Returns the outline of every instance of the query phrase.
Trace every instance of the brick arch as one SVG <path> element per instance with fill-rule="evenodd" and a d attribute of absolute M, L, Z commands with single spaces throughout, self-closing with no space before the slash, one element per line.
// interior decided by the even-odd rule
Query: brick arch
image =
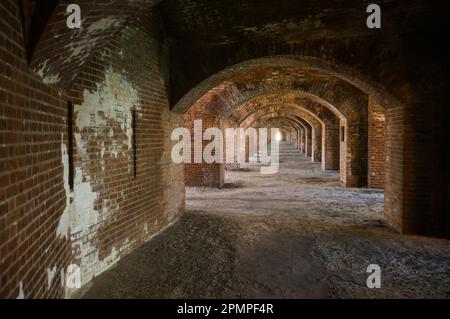
<path fill-rule="evenodd" d="M 276 103 L 306 106 L 316 112 L 328 113 L 328 117 L 332 118 L 330 112 L 339 118 L 339 125 L 344 128 L 345 134 L 351 138 L 340 141 L 340 152 L 339 156 L 332 154 L 327 154 L 333 158 L 340 157 L 340 162 L 339 166 L 335 165 L 329 166 L 326 169 L 335 170 L 339 168 L 341 172 L 341 183 L 347 187 L 359 187 L 367 185 L 368 168 L 367 147 L 367 139 L 368 101 L 365 95 L 353 90 L 346 92 L 345 87 L 340 83 L 335 83 L 334 87 L 323 82 L 316 82 L 316 85 L 311 87 L 314 93 L 302 91 L 297 91 L 291 88 L 287 89 L 284 87 L 279 91 L 265 91 L 260 95 L 258 90 L 228 107 L 234 112 L 225 113 L 225 115 L 239 114 L 240 109 L 241 116 L 235 116 L 239 119 L 247 112 L 252 112 L 252 110 L 266 104 Z M 333 145 L 340 134 L 334 128 L 334 132 L 329 132 L 332 139 L 328 141 Z M 342 93 L 339 95 L 330 93 L 333 89 Z M 326 100 L 321 96 L 327 95 Z M 237 105 L 242 102 L 243 104 Z"/>
<path fill-rule="evenodd" d="M 415 141 L 420 138 L 411 132 L 412 127 L 406 119 L 417 122 L 419 110 L 417 106 L 423 104 L 407 82 L 398 77 L 398 82 L 390 82 L 393 88 L 400 88 L 395 92 L 397 97 L 402 97 L 401 101 L 411 103 L 407 108 L 381 87 L 365 79 L 347 67 L 340 68 L 332 63 L 326 63 L 321 60 L 279 56 L 250 60 L 228 67 L 209 77 L 184 95 L 178 102 L 172 103 L 174 111 L 183 113 L 200 98 L 209 102 L 202 104 L 212 111 L 205 116 L 213 118 L 221 116 L 233 105 L 242 104 L 245 95 L 241 91 L 254 92 L 256 96 L 262 92 L 278 91 L 286 90 L 307 92 L 329 102 L 344 113 L 347 122 L 341 123 L 343 138 L 340 142 L 345 144 L 340 155 L 341 159 L 357 159 L 360 165 L 350 165 L 352 161 L 341 161 L 340 170 L 346 169 L 342 183 L 348 187 L 357 187 L 366 186 L 368 182 L 367 173 L 368 168 L 367 135 L 368 109 L 369 101 L 373 101 L 386 111 L 385 180 L 385 215 L 387 220 L 397 228 L 410 233 L 422 228 L 410 214 L 406 214 L 405 208 L 411 209 L 414 216 L 422 214 L 419 208 L 421 202 L 426 202 L 431 210 L 430 216 L 443 217 L 440 210 L 442 201 L 433 202 L 428 198 L 421 200 L 417 189 L 410 188 L 409 185 L 425 185 L 434 178 L 421 174 L 420 170 L 433 171 L 436 167 L 424 166 L 430 161 L 417 151 L 421 146 L 416 146 Z M 259 72 L 270 63 L 278 65 L 279 71 L 296 66 L 308 74 L 314 73 L 315 77 L 300 77 L 276 81 L 252 81 L 245 74 Z M 411 154 L 417 154 L 421 164 L 404 170 L 407 164 L 406 159 L 410 158 Z M 440 227 L 430 219 L 429 230 Z M 240 77 L 246 80 L 236 85 L 236 80 Z M 415 113 L 405 112 L 413 109 Z"/>
<path fill-rule="evenodd" d="M 249 126 L 253 125 L 253 123 L 267 118 L 287 118 L 296 121 L 297 123 L 301 123 L 305 126 L 309 125 L 311 127 L 311 131 L 308 130 L 308 140 L 307 144 L 312 146 L 307 148 L 307 155 L 311 157 L 312 162 L 322 162 L 322 134 L 324 125 L 322 121 L 311 114 L 308 114 L 306 111 L 299 109 L 296 111 L 291 111 L 285 108 L 284 110 L 279 110 L 281 109 L 271 111 L 263 110 L 252 115 L 248 125 L 244 125 L 245 128 Z"/>
<path fill-rule="evenodd" d="M 274 70 L 269 68 L 256 70 L 243 74 L 236 78 L 225 81 L 195 102 L 186 114 L 191 118 L 192 114 L 209 119 L 214 119 L 218 122 L 222 119 L 238 121 L 249 112 L 262 105 L 272 103 L 306 105 L 315 112 L 329 113 L 326 115 L 332 117 L 331 113 L 338 117 L 341 125 L 349 138 L 341 141 L 339 146 L 340 154 L 336 156 L 336 151 L 329 155 L 333 160 L 324 161 L 323 169 L 341 170 L 341 183 L 347 187 L 359 187 L 367 185 L 367 116 L 368 98 L 366 94 L 352 85 L 335 77 L 321 74 L 314 71 L 306 72 L 293 68 L 276 69 L 277 74 L 274 79 L 270 77 Z M 324 146 L 327 141 L 334 146 L 339 134 L 339 129 L 330 132 L 331 139 L 325 139 Z M 327 155 L 314 153 L 312 157 L 316 159 Z M 255 82 L 255 77 L 259 76 L 263 78 Z M 335 160 L 340 157 L 340 164 Z M 331 150 L 337 147 L 327 147 Z M 326 163 L 333 163 L 331 166 Z"/>
<path fill-rule="evenodd" d="M 284 135 L 286 141 L 299 150 L 306 156 L 308 156 L 308 152 L 311 148 L 311 144 L 312 140 L 310 138 L 308 143 L 307 135 L 308 129 L 303 123 L 297 122 L 293 119 L 281 116 L 274 116 L 261 119 L 260 121 L 256 120 L 254 123 L 254 128 L 262 127 L 271 128 L 275 127 L 279 128 Z M 311 132 L 311 127 L 309 127 L 309 132 Z"/>
<path fill-rule="evenodd" d="M 334 90 L 341 92 L 347 92 L 346 88 L 339 85 L 335 85 L 331 86 L 329 82 L 321 82 L 315 81 L 309 86 L 298 87 L 295 82 L 285 83 L 279 85 L 274 83 L 273 87 L 259 87 L 254 90 L 246 92 L 237 98 L 227 102 L 228 107 L 226 111 L 221 114 L 222 117 L 228 117 L 233 116 L 238 110 L 243 109 L 240 113 L 245 113 L 257 107 L 261 99 L 268 100 L 266 103 L 280 104 L 299 104 L 300 100 L 308 100 L 312 103 L 317 104 L 326 108 L 337 117 L 341 120 L 354 117 L 359 109 L 366 103 L 367 99 L 364 94 L 356 92 L 349 92 L 339 96 L 335 94 L 329 94 Z M 355 93 L 359 96 L 355 99 Z"/>
<path fill-rule="evenodd" d="M 312 71 L 326 77 L 334 77 L 345 83 L 358 89 L 382 105 L 389 107 L 397 107 L 402 106 L 400 102 L 375 82 L 368 80 L 357 71 L 347 66 L 322 59 L 307 56 L 282 55 L 278 56 L 270 56 L 250 60 L 229 66 L 215 74 L 213 74 L 184 94 L 174 105 L 173 110 L 177 112 L 184 112 L 203 95 L 217 87 L 224 82 L 239 76 L 252 70 L 264 67 L 271 68 L 297 68 L 306 71 Z"/>
<path fill-rule="evenodd" d="M 282 115 L 275 113 L 269 113 L 261 116 L 253 121 L 249 126 L 258 128 L 264 125 L 268 121 L 273 121 L 279 119 L 283 119 L 290 122 L 293 127 L 297 132 L 297 142 L 295 146 L 305 154 L 305 156 L 311 157 L 311 161 L 314 153 L 312 150 L 314 146 L 313 138 L 315 130 L 312 125 L 303 119 L 292 114 L 286 115 Z M 273 127 L 272 123 L 270 123 L 269 127 Z M 320 145 L 315 144 L 316 147 Z"/>
<path fill-rule="evenodd" d="M 253 127 L 255 128 L 259 128 L 263 127 L 268 128 L 277 128 L 285 135 L 295 135 L 295 139 L 293 138 L 289 140 L 290 143 L 297 147 L 299 142 L 298 140 L 299 132 L 305 130 L 301 123 L 298 122 L 294 119 L 289 117 L 279 116 L 267 116 L 269 117 L 262 118 L 255 121 Z M 296 134 L 292 134 L 293 131 Z"/>
<path fill-rule="evenodd" d="M 291 113 L 303 118 L 305 113 L 314 118 L 321 123 L 321 151 L 322 168 L 325 170 L 339 170 L 339 121 L 336 116 L 327 109 L 319 105 L 313 105 L 308 103 L 308 101 L 294 101 L 297 102 L 301 102 L 301 104 L 294 104 L 294 102 L 290 100 L 282 100 L 287 104 L 261 104 L 254 109 L 249 111 L 247 115 L 242 117 L 238 120 L 238 124 L 245 127 L 247 122 L 261 114 L 269 112 L 275 112 L 282 111 Z M 313 139 L 317 140 L 318 136 L 313 136 Z M 345 169 L 340 172 L 345 175 Z"/>
<path fill-rule="evenodd" d="M 299 107 L 309 112 L 317 118 L 325 121 L 333 119 L 340 120 L 345 120 L 345 118 L 341 112 L 338 116 L 323 104 L 315 102 L 313 98 L 300 92 L 295 92 L 295 94 L 300 94 L 301 98 L 284 98 L 282 92 L 278 94 L 274 93 L 270 95 L 254 97 L 247 102 L 236 108 L 229 116 L 235 117 L 238 124 L 239 125 L 245 121 L 250 115 L 259 110 L 264 108 L 284 105 L 286 106 Z"/>
<path fill-rule="evenodd" d="M 281 117 L 270 117 L 272 118 L 267 118 L 256 124 L 255 128 L 265 127 L 268 128 L 278 128 L 281 133 L 285 136 L 290 135 L 294 135 L 293 132 L 295 132 L 296 137 L 294 141 L 294 139 L 288 140 L 292 145 L 297 146 L 298 142 L 297 138 L 298 134 L 302 129 L 301 125 L 293 120 L 287 118 Z"/>
<path fill-rule="evenodd" d="M 247 128 L 254 122 L 263 116 L 268 114 L 272 114 L 280 116 L 290 116 L 295 117 L 296 120 L 311 125 L 314 129 L 319 130 L 325 124 L 322 120 L 313 114 L 302 108 L 297 106 L 293 107 L 289 105 L 279 105 L 275 106 L 268 106 L 257 111 L 251 114 L 244 123 L 241 123 L 241 127 Z"/>
<path fill-rule="evenodd" d="M 312 139 L 311 140 L 312 132 L 312 127 L 305 121 L 301 119 L 300 118 L 298 123 L 297 121 L 297 130 L 298 134 L 297 141 L 297 147 L 305 156 L 309 156 L 311 155 L 312 143 L 311 145 Z"/>
<path fill-rule="evenodd" d="M 262 118 L 259 119 L 254 122 L 252 127 L 257 128 L 267 127 L 268 128 L 275 128 L 286 129 L 286 128 L 298 130 L 302 129 L 302 124 L 301 124 L 294 119 L 289 117 L 277 116 L 270 116 L 269 114 L 269 116 Z"/>
<path fill-rule="evenodd" d="M 334 76 L 327 75 L 313 70 L 306 71 L 288 66 L 274 69 L 270 66 L 242 71 L 237 76 L 226 80 L 206 94 L 193 104 L 193 108 L 199 113 L 208 114 L 207 118 L 214 117 L 230 119 L 237 121 L 248 112 L 269 100 L 273 103 L 292 103 L 309 105 L 304 99 L 327 108 L 338 117 L 348 136 L 352 136 L 348 143 L 342 140 L 339 168 L 342 174 L 341 179 L 342 184 L 349 187 L 359 187 L 367 185 L 367 118 L 368 96 L 358 88 Z M 337 165 L 332 165 L 326 169 L 337 170 Z M 336 137 L 339 133 L 332 134 Z"/>
<path fill-rule="evenodd" d="M 306 151 L 307 156 L 310 156 L 312 161 L 321 161 L 322 139 L 322 135 L 324 124 L 321 119 L 304 109 L 297 107 L 294 109 L 288 105 L 282 105 L 278 106 L 274 106 L 262 109 L 250 115 L 245 123 L 241 123 L 241 126 L 245 128 L 251 125 L 257 119 L 268 114 L 278 116 L 293 117 L 307 128 L 307 133 L 305 137 L 306 141 L 305 142 L 307 146 Z"/>
<path fill-rule="evenodd" d="M 351 103 L 347 102 L 340 109 L 334 106 L 331 102 L 311 93 L 302 91 L 290 90 L 261 92 L 261 96 L 253 93 L 241 100 L 243 104 L 229 107 L 231 111 L 225 114 L 224 116 L 234 117 L 239 123 L 247 116 L 256 110 L 272 104 L 278 104 L 289 105 L 294 108 L 299 105 L 317 115 L 327 124 L 323 126 L 322 139 L 322 158 L 322 168 L 325 170 L 340 170 L 342 184 L 346 186 L 363 186 L 367 177 L 367 155 L 364 154 L 367 147 L 367 141 L 364 139 L 356 139 L 361 135 L 354 135 L 354 139 L 355 143 L 347 145 L 347 143 L 339 141 L 339 125 L 344 126 L 346 131 L 350 131 L 350 135 L 354 131 L 360 131 L 361 127 L 357 125 L 366 117 L 366 112 L 354 112 L 354 108 Z M 364 176 L 358 184 L 346 182 L 356 180 L 350 168 L 358 166 L 363 167 L 359 174 Z M 346 102 L 350 97 L 346 97 L 341 99 L 336 99 L 334 103 Z M 327 89 L 325 88 L 319 90 L 316 84 L 316 91 L 323 91 Z M 347 153 L 355 155 L 348 157 L 346 155 Z M 341 147 L 342 150 L 341 155 L 339 150 Z M 357 155 L 362 152 L 364 155 Z"/>
<path fill-rule="evenodd" d="M 296 124 L 298 129 L 302 130 L 305 132 L 310 132 L 311 135 L 312 127 L 308 122 L 303 119 L 296 117 L 295 120 L 295 124 Z M 259 124 L 258 120 L 256 120 L 252 122 L 252 124 L 248 127 L 257 127 Z M 270 118 L 274 118 L 276 117 L 272 117 Z"/>
<path fill-rule="evenodd" d="M 250 128 L 248 127 L 261 128 L 265 120 L 271 120 L 280 119 L 287 120 L 292 124 L 293 124 L 296 129 L 301 129 L 299 128 L 306 129 L 311 128 L 313 130 L 314 126 L 306 121 L 292 114 L 281 114 L 277 113 L 273 112 L 275 113 L 267 113 L 257 118 L 252 121 L 249 126 L 245 127 L 245 129 Z"/>

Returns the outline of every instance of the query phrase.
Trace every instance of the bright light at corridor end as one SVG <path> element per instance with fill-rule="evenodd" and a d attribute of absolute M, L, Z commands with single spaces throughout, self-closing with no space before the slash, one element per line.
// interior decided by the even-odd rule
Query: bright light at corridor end
<path fill-rule="evenodd" d="M 280 142 L 282 139 L 282 134 L 279 132 L 277 132 L 275 137 L 276 139 L 276 141 Z"/>

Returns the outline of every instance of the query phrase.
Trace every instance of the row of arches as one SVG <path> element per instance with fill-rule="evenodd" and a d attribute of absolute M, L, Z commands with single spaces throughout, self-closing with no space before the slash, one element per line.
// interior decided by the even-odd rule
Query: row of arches
<path fill-rule="evenodd" d="M 187 112 L 185 116 L 188 125 L 195 117 L 210 118 L 205 127 L 217 125 L 246 128 L 256 125 L 260 126 L 263 119 L 277 118 L 289 123 L 290 129 L 295 131 L 296 141 L 301 135 L 304 139 L 303 148 L 313 161 L 321 162 L 324 170 L 340 170 L 342 184 L 346 187 L 367 187 L 368 163 L 367 151 L 368 125 L 368 95 L 347 81 L 337 77 L 335 72 L 328 70 L 317 71 L 317 64 L 306 66 L 304 61 L 296 67 L 291 66 L 292 61 L 284 57 L 273 57 L 258 61 L 253 61 L 234 67 L 241 71 L 226 70 L 222 73 L 231 73 L 228 79 L 205 93 Z M 175 110 L 182 108 L 186 100 L 193 97 L 188 95 L 175 106 Z M 374 87 L 369 90 L 368 85 L 360 85 L 368 91 L 374 92 Z M 200 88 L 195 88 L 191 94 L 195 95 Z M 187 177 L 188 185 L 196 185 L 189 182 L 189 173 Z M 294 64 L 300 60 L 293 58 Z M 222 181 L 218 180 L 216 184 L 217 187 Z M 376 188 L 381 185 L 368 185 Z M 211 79 L 212 83 L 216 83 L 216 79 Z"/>
<path fill-rule="evenodd" d="M 404 142 L 398 139 L 404 129 L 405 113 L 406 107 L 379 85 L 365 79 L 355 70 L 315 58 L 274 56 L 249 61 L 232 66 L 212 76 L 195 87 L 176 104 L 173 110 L 177 112 L 185 112 L 185 122 L 188 128 L 194 118 L 207 119 L 204 128 L 213 127 L 279 127 L 287 137 L 294 144 L 315 162 L 321 162 L 323 170 L 339 170 L 341 184 L 345 187 L 361 187 L 385 189 L 385 217 L 394 227 L 409 233 L 414 227 L 409 228 L 411 212 L 405 212 L 405 201 L 415 201 L 412 197 L 404 192 L 413 191 L 397 181 L 404 173 Z M 205 166 L 201 164 L 188 164 L 186 170 L 186 186 L 221 186 L 227 165 Z"/>
<path fill-rule="evenodd" d="M 432 234 L 448 232 L 448 219 L 442 211 L 448 206 L 445 187 L 448 171 L 446 154 L 438 155 L 436 164 L 424 154 L 442 151 L 435 141 L 446 142 L 445 89 L 446 75 L 440 71 L 440 62 L 445 60 L 445 50 L 436 50 L 425 55 L 421 48 L 434 46 L 431 36 L 417 41 L 416 33 L 410 31 L 421 28 L 423 34 L 441 29 L 437 16 L 445 2 L 440 1 L 431 5 L 423 1 L 408 9 L 436 22 L 424 29 L 424 25 L 413 19 L 407 23 L 397 17 L 400 11 L 388 5 L 383 14 L 391 22 L 379 34 L 368 31 L 364 24 L 356 24 L 343 42 L 336 32 L 338 25 L 324 28 L 337 36 L 319 40 L 302 37 L 288 43 L 269 38 L 262 42 L 254 41 L 243 34 L 243 42 L 232 38 L 222 43 L 191 42 L 189 36 L 196 36 L 197 28 L 185 28 L 188 19 L 172 13 L 179 7 L 172 1 L 163 1 L 160 11 L 170 32 L 178 41 L 172 46 L 169 72 L 163 75 L 172 112 L 186 114 L 185 125 L 192 121 L 192 114 L 199 113 L 199 104 L 209 104 L 210 112 L 200 112 L 207 116 L 206 127 L 211 124 L 233 127 L 246 112 L 245 106 L 252 108 L 251 100 L 266 95 L 277 96 L 289 92 L 304 96 L 306 101 L 297 104 L 306 109 L 312 104 L 317 109 L 333 113 L 339 124 L 338 133 L 324 119 L 320 142 L 311 131 L 311 139 L 322 147 L 310 156 L 321 159 L 324 169 L 336 168 L 336 153 L 330 145 L 339 136 L 339 167 L 342 184 L 348 187 L 384 187 L 386 194 L 385 201 L 386 217 L 396 228 L 406 232 Z M 29 54 L 30 65 L 46 82 L 68 88 L 78 69 L 74 65 L 82 66 L 94 51 L 108 41 L 127 24 L 128 17 L 139 18 L 138 12 L 148 10 L 157 3 L 125 1 L 118 11 L 105 10 L 101 20 L 105 28 L 95 25 L 99 10 L 85 1 L 81 1 L 86 27 L 68 36 L 64 16 L 67 0 L 54 5 L 47 24 L 40 29 L 41 40 Z M 187 175 L 197 176 L 200 184 L 206 175 L 212 176 L 216 169 L 204 168 L 208 173 L 196 173 L 197 168 L 189 167 Z M 438 189 L 434 196 L 422 196 L 421 189 L 430 185 Z M 158 34 L 162 44 L 159 53 L 165 55 L 168 45 L 163 34 Z M 54 39 L 64 48 L 64 52 L 52 50 Z M 427 142 L 419 143 L 421 131 L 427 132 Z M 443 114 L 437 126 L 434 118 L 435 114 Z M 218 185 L 214 179 L 208 178 L 208 185 Z M 423 230 L 423 218 L 431 221 Z M 382 138 L 372 138 L 374 130 Z M 426 105 L 433 106 L 426 112 L 422 112 Z M 160 67 L 165 69 L 167 61 L 163 60 Z M 402 30 L 406 35 L 399 38 L 398 33 Z M 105 6 L 111 6 L 110 2 L 100 2 Z M 442 83 L 432 87 L 426 83 Z M 422 207 L 429 207 L 424 215 Z M 235 107 L 241 107 L 240 115 Z M 183 38 L 182 30 L 188 33 Z"/>
<path fill-rule="evenodd" d="M 322 170 L 339 170 L 342 187 L 384 188 L 384 212 L 386 220 L 400 232 L 423 235 L 446 236 L 450 235 L 448 147 L 448 50 L 440 37 L 447 24 L 448 1 L 400 1 L 380 0 L 386 22 L 380 30 L 367 30 L 365 9 L 355 0 L 336 4 L 321 0 L 304 2 L 300 10 L 297 1 L 249 1 L 171 0 L 78 0 L 82 24 L 80 29 L 68 29 L 66 10 L 73 0 L 4 0 L 0 6 L 1 35 L 0 88 L 1 111 L 0 122 L 1 173 L 0 221 L 1 283 L 0 296 L 15 297 L 65 296 L 64 288 L 55 281 L 72 262 L 81 265 L 83 284 L 175 221 L 185 210 L 185 185 L 221 187 L 226 170 L 240 169 L 236 164 L 179 164 L 171 161 L 171 133 L 182 125 L 192 130 L 194 120 L 201 119 L 204 127 L 237 128 L 279 127 L 286 139 L 313 161 L 322 163 Z"/>

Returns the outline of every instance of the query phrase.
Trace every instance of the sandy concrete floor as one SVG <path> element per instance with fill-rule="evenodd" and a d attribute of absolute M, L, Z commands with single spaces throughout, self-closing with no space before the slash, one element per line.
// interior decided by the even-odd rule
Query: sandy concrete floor
<path fill-rule="evenodd" d="M 342 189 L 338 183 L 338 174 L 334 172 L 322 172 L 319 166 L 286 145 L 281 148 L 281 170 L 276 176 L 259 175 L 259 167 L 250 166 L 239 172 L 227 172 L 226 183 L 222 189 L 187 188 L 187 214 L 175 224 L 122 260 L 113 268 L 96 278 L 84 293 L 83 298 L 372 298 L 450 298 L 450 241 L 396 234 L 383 220 L 383 192 L 364 189 Z M 381 289 L 368 289 L 366 285 L 368 264 L 378 264 L 381 268 Z"/>

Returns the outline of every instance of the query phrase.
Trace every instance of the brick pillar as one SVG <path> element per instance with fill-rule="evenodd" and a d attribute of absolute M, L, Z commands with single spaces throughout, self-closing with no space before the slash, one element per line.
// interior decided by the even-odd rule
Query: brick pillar
<path fill-rule="evenodd" d="M 247 135 L 245 138 L 245 160 L 248 164 L 249 161 L 250 155 L 250 139 Z"/>
<path fill-rule="evenodd" d="M 325 170 L 339 170 L 339 124 L 336 118 L 336 121 L 327 123 L 324 128 L 324 133 L 322 138 L 323 144 L 325 146 L 322 152 L 324 160 L 322 162 L 322 168 Z"/>
<path fill-rule="evenodd" d="M 223 132 L 223 126 L 214 114 L 205 114 L 205 110 L 201 106 L 193 106 L 185 115 L 185 126 L 191 131 L 192 155 L 191 163 L 185 165 L 185 186 L 194 186 L 201 187 L 199 186 L 212 187 L 220 187 L 224 182 L 224 164 L 218 163 L 209 164 L 204 162 L 200 163 L 194 163 L 194 157 L 196 153 L 203 158 L 202 154 L 204 147 L 210 143 L 210 141 L 203 141 L 201 145 L 196 146 L 194 142 L 194 120 L 202 120 L 202 135 L 207 128 L 218 127 L 222 128 Z"/>
<path fill-rule="evenodd" d="M 311 160 L 314 162 L 321 162 L 322 158 L 322 130 L 321 128 L 317 129 L 313 128 L 312 131 L 312 156 Z"/>
<path fill-rule="evenodd" d="M 341 121 L 341 131 L 340 136 L 341 140 L 340 145 L 340 168 L 341 182 L 344 187 L 363 187 L 367 186 L 367 135 L 368 121 L 367 117 L 368 105 L 367 99 L 363 106 L 349 118 L 344 121 Z"/>
<path fill-rule="evenodd" d="M 306 135 L 305 134 L 305 130 L 303 129 L 301 130 L 300 131 L 301 136 L 300 141 L 300 149 L 303 154 L 305 153 L 305 139 Z"/>
<path fill-rule="evenodd" d="M 448 144 L 448 137 L 445 133 L 445 113 L 448 106 L 445 102 L 445 98 L 439 101 L 438 97 L 430 96 L 425 101 L 408 105 L 403 108 L 386 108 L 386 131 L 385 202 L 385 217 L 389 223 L 404 233 L 411 234 L 444 237 L 450 237 L 450 219 L 446 204 L 448 190 L 445 179 L 446 159 L 444 153 Z"/>
<path fill-rule="evenodd" d="M 305 152 L 307 157 L 311 157 L 312 153 L 312 140 L 311 135 L 312 137 L 312 131 L 311 127 L 307 127 L 306 131 L 305 144 Z"/>
<path fill-rule="evenodd" d="M 224 144 L 224 170 L 229 171 L 238 171 L 240 168 L 240 164 L 236 162 L 232 163 L 227 163 L 226 160 L 227 149 L 232 147 L 233 143 L 235 148 L 234 150 L 235 162 L 237 159 L 237 147 L 238 143 L 236 134 L 234 137 L 234 141 L 229 141 L 227 138 L 226 129 L 229 128 L 235 128 L 235 125 L 231 121 L 225 120 L 222 127 L 223 128 Z"/>
<path fill-rule="evenodd" d="M 385 112 L 384 107 L 369 99 L 368 120 L 368 187 L 382 189 L 384 186 L 385 164 Z"/>
<path fill-rule="evenodd" d="M 297 137 L 297 132 L 296 130 L 292 130 L 291 133 L 291 141 L 292 139 L 291 144 L 295 147 L 297 147 L 298 140 Z"/>

